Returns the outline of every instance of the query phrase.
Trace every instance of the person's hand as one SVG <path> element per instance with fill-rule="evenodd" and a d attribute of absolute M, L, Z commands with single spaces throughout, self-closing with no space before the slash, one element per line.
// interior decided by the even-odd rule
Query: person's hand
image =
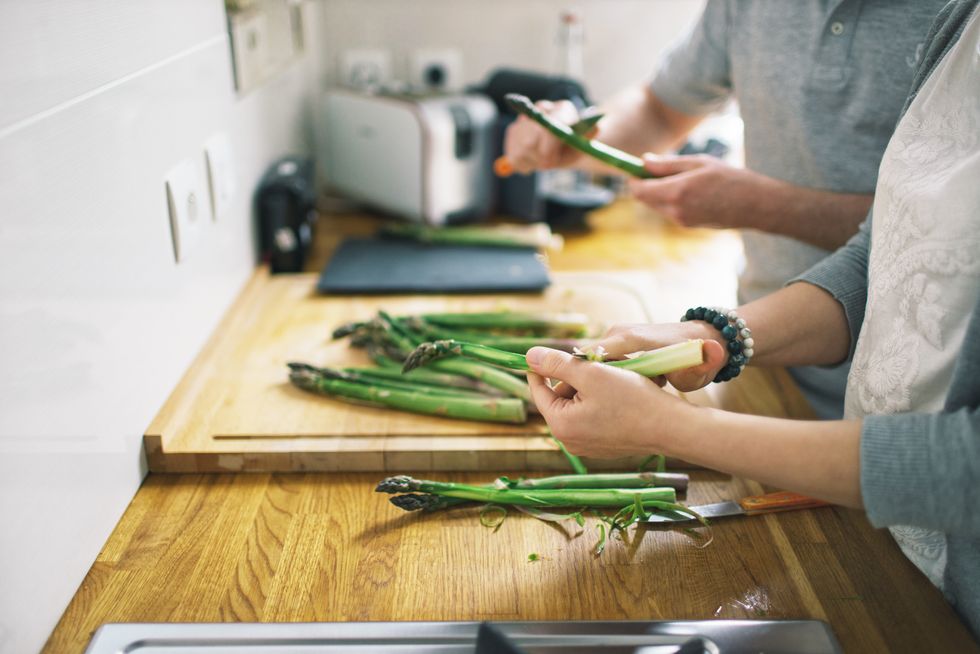
<path fill-rule="evenodd" d="M 634 197 L 663 214 L 670 220 L 681 226 L 730 228 L 752 226 L 749 222 L 757 211 L 758 203 L 772 194 L 775 180 L 746 169 L 733 167 L 718 159 L 707 155 L 663 156 L 648 154 L 643 157 L 645 168 L 658 179 L 630 179 L 629 188 Z"/>
<path fill-rule="evenodd" d="M 531 371 L 528 376 L 532 398 L 555 436 L 572 454 L 606 458 L 644 454 L 660 451 L 661 437 L 675 428 L 687 425 L 696 409 L 685 401 L 666 392 L 651 380 L 636 373 L 597 363 L 577 359 L 567 353 L 536 346 L 527 352 L 527 358 Z M 544 378 L 561 381 L 566 388 L 571 387 L 576 390 L 571 398 L 552 390 Z"/>
<path fill-rule="evenodd" d="M 543 127 L 524 115 L 520 115 L 506 130 L 504 140 L 504 154 L 516 173 L 525 174 L 538 170 L 570 166 L 579 157 L 579 153 L 557 139 Z M 567 100 L 562 100 L 557 102 L 543 101 L 536 103 L 537 108 L 547 115 L 570 126 L 579 120 L 579 113 L 574 104 Z"/>
<path fill-rule="evenodd" d="M 725 341 L 717 330 L 702 321 L 691 321 L 665 324 L 626 324 L 614 325 L 601 340 L 595 344 L 596 349 L 601 346 L 606 352 L 606 358 L 612 360 L 625 358 L 628 353 L 651 350 L 694 339 L 704 340 L 703 349 L 704 361 L 701 365 L 666 375 L 666 380 L 679 391 L 688 392 L 699 389 L 711 382 L 720 370 L 726 365 L 728 358 Z M 654 381 L 661 383 L 663 379 Z"/>

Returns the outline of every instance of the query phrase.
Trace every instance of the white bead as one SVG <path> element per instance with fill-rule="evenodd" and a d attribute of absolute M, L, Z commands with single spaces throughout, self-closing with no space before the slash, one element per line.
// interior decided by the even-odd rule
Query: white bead
<path fill-rule="evenodd" d="M 732 310 L 727 312 L 726 317 L 727 317 L 729 321 L 736 321 L 738 318 L 736 311 Z"/>
<path fill-rule="evenodd" d="M 746 323 L 744 319 L 738 318 L 735 322 L 736 326 L 738 329 L 742 329 L 746 327 Z"/>
<path fill-rule="evenodd" d="M 747 361 L 753 356 L 754 352 L 755 351 L 751 348 L 746 348 L 748 349 L 743 349 L 742 353 Z"/>
<path fill-rule="evenodd" d="M 752 350 L 754 346 L 754 340 L 751 338 L 747 338 L 743 339 L 742 344 L 744 349 Z"/>
<path fill-rule="evenodd" d="M 752 333 L 750 329 L 748 328 L 741 328 L 739 334 L 740 332 L 740 336 L 744 339 L 750 338 Z"/>

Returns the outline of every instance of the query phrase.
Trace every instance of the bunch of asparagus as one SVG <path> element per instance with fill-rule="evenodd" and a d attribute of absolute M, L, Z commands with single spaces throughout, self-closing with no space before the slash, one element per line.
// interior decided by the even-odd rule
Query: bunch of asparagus
<path fill-rule="evenodd" d="M 485 503 L 481 516 L 481 523 L 496 530 L 507 513 L 506 507 L 514 507 L 539 519 L 552 522 L 573 520 L 580 526 L 585 526 L 585 512 L 599 519 L 600 537 L 595 549 L 595 554 L 601 554 L 606 544 L 607 526 L 610 533 L 624 531 L 631 525 L 645 521 L 653 511 L 690 515 L 707 525 L 706 519 L 677 501 L 676 492 L 687 488 L 689 477 L 685 474 L 654 472 L 562 475 L 537 479 L 510 479 L 501 476 L 491 484 L 476 485 L 415 479 L 408 476 L 396 476 L 383 479 L 375 491 L 393 495 L 391 503 L 406 511 L 435 511 L 472 503 Z M 487 518 L 492 511 L 496 514 L 496 521 Z"/>
<path fill-rule="evenodd" d="M 577 314 L 542 315 L 510 312 L 445 314 L 394 317 L 381 310 L 374 319 L 342 325 L 333 332 L 333 338 L 349 337 L 352 346 L 365 348 L 377 366 L 373 368 L 326 369 L 302 363 L 289 363 L 291 383 L 306 390 L 362 404 L 461 419 L 519 424 L 526 422 L 528 410 L 534 409 L 524 374 L 529 368 L 524 354 L 533 346 L 544 346 L 572 352 L 594 361 L 603 361 L 603 352 L 590 349 L 584 339 L 588 331 L 588 318 Z M 606 364 L 653 377 L 702 363 L 702 342 L 696 339 Z"/>
<path fill-rule="evenodd" d="M 342 325 L 332 332 L 335 339 L 348 338 L 351 345 L 367 351 L 376 366 L 335 369 L 318 367 L 303 363 L 289 363 L 291 382 L 302 389 L 356 403 L 460 419 L 518 424 L 526 422 L 528 410 L 533 408 L 528 387 L 524 378 L 489 362 L 460 357 L 448 357 L 433 362 L 425 369 L 403 371 L 405 363 L 416 349 L 428 342 L 460 339 L 479 342 L 492 351 L 510 354 L 521 359 L 529 348 L 539 345 L 570 351 L 584 344 L 588 329 L 588 317 L 578 314 L 536 314 L 512 312 L 468 313 L 437 313 L 397 317 L 380 310 L 374 319 Z"/>

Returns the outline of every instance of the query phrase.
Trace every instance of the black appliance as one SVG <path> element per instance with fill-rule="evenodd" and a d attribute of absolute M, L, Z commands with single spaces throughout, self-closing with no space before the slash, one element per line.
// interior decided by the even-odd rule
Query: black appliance
<path fill-rule="evenodd" d="M 272 273 L 298 272 L 302 271 L 313 241 L 313 231 L 317 217 L 316 208 L 316 192 L 313 160 L 305 157 L 286 156 L 273 163 L 263 176 L 256 194 L 256 210 L 259 226 L 260 245 L 263 259 L 269 264 Z"/>

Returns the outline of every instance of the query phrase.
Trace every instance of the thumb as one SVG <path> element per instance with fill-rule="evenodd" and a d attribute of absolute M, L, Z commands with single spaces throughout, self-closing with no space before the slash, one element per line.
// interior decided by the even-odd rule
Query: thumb
<path fill-rule="evenodd" d="M 659 156 L 651 153 L 647 153 L 642 156 L 645 169 L 656 177 L 664 177 L 674 175 L 703 167 L 705 164 L 702 157 L 694 155 L 682 156 Z"/>
<path fill-rule="evenodd" d="M 570 353 L 538 346 L 530 349 L 525 356 L 531 371 L 541 376 L 566 383 L 579 390 L 585 378 L 585 367 L 591 365 L 586 361 L 577 360 Z"/>

